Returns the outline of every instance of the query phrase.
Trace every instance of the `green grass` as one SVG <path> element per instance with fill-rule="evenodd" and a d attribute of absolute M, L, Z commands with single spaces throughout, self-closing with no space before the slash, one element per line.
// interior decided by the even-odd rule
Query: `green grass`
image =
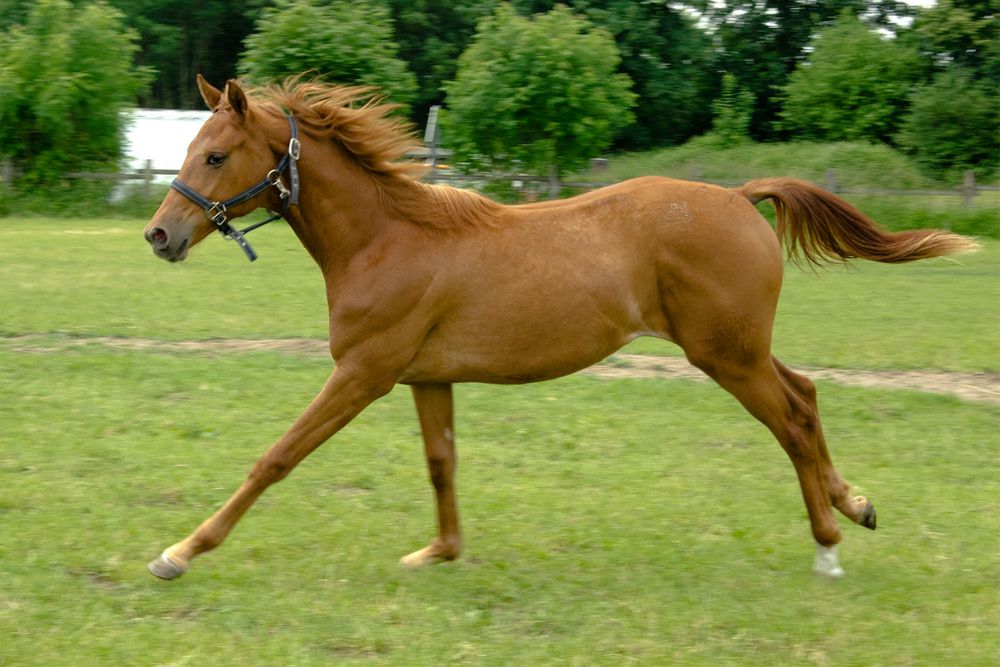
<path fill-rule="evenodd" d="M 1000 610 L 995 409 L 917 394 L 824 387 L 826 430 L 840 468 L 878 503 L 881 526 L 875 534 L 844 524 L 846 579 L 833 585 L 810 576 L 811 541 L 792 468 L 768 434 L 716 387 L 684 381 L 607 381 L 579 377 L 524 387 L 463 386 L 458 390 L 459 484 L 467 546 L 463 561 L 417 572 L 400 571 L 395 559 L 424 542 L 433 529 L 433 509 L 409 393 L 400 389 L 378 403 L 261 499 L 223 547 L 197 561 L 189 574 L 174 583 L 158 582 L 144 573 L 144 562 L 193 527 L 234 489 L 265 444 L 280 433 L 326 376 L 325 361 L 263 353 L 217 356 L 120 352 L 84 347 L 59 354 L 11 351 L 0 352 L 0 381 L 7 389 L 0 413 L 0 569 L 0 663 L 15 665 L 65 665 L 582 664 L 988 664 L 1000 647 L 993 622 Z"/>
<path fill-rule="evenodd" d="M 197 248 L 188 262 L 172 265 L 155 259 L 141 236 L 145 220 L 64 220 L 60 219 L 0 219 L 0 282 L 4 287 L 4 313 L 0 321 L 0 334 L 39 333 L 139 336 L 173 339 L 216 337 L 326 337 L 327 331 L 326 306 L 322 276 L 286 225 L 272 225 L 255 232 L 250 239 L 262 257 L 251 266 L 236 245 L 214 234 Z"/>
<path fill-rule="evenodd" d="M 831 584 L 810 575 L 812 544 L 794 471 L 770 435 L 721 390 L 704 382 L 579 378 L 519 387 L 464 385 L 456 388 L 460 502 L 466 539 L 466 554 L 454 564 L 406 573 L 395 562 L 433 535 L 434 511 L 414 411 L 406 389 L 398 389 L 370 408 L 259 501 L 222 547 L 194 562 L 191 572 L 175 582 L 158 582 L 144 572 L 145 562 L 191 530 L 233 492 L 257 457 L 297 416 L 331 371 L 328 358 L 263 352 L 218 354 L 115 349 L 86 338 L 106 335 L 162 338 L 325 336 L 326 311 L 319 274 L 286 227 L 263 229 L 255 242 L 262 259 L 250 266 L 233 245 L 211 238 L 183 265 L 169 265 L 149 255 L 137 221 L 0 220 L 0 665 L 536 665 L 540 664 L 823 665 L 991 664 L 1000 649 L 994 626 L 1000 611 L 998 408 L 913 392 L 854 389 L 820 382 L 825 432 L 840 470 L 879 508 L 880 529 L 874 534 L 843 522 L 845 580 Z M 987 242 L 984 252 L 953 262 L 788 273 L 775 345 L 786 360 L 825 366 L 995 370 L 1000 242 Z M 671 349 L 663 342 L 643 341 L 658 353 Z"/>

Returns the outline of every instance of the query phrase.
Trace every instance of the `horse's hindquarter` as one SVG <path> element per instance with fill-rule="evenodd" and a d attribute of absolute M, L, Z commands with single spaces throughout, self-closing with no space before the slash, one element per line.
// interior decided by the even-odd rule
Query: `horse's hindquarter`
<path fill-rule="evenodd" d="M 449 381 L 525 382 L 561 376 L 594 364 L 637 336 L 647 334 L 672 339 L 670 316 L 664 309 L 663 292 L 674 275 L 690 281 L 693 265 L 713 255 L 713 248 L 697 249 L 717 234 L 704 229 L 719 224 L 714 217 L 707 221 L 701 186 L 680 186 L 663 179 L 641 179 L 569 200 L 508 209 L 507 218 L 493 227 L 467 231 L 441 243 L 436 282 L 438 291 L 436 322 L 403 377 L 404 382 Z M 730 193 L 716 188 L 709 194 L 708 210 L 733 205 Z"/>

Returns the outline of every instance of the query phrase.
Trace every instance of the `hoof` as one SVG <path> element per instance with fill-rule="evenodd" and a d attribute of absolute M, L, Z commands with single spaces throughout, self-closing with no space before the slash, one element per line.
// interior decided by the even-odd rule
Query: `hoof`
<path fill-rule="evenodd" d="M 874 530 L 876 529 L 876 512 L 872 503 L 868 501 L 866 506 L 862 513 L 859 522 L 860 525 L 869 529 Z"/>
<path fill-rule="evenodd" d="M 170 580 L 177 578 L 186 572 L 187 568 L 180 565 L 168 557 L 165 553 L 148 563 L 147 570 L 153 575 L 161 579 Z"/>
<path fill-rule="evenodd" d="M 399 564 L 403 567 L 409 569 L 414 569 L 449 561 L 454 560 L 458 554 L 450 556 L 442 553 L 436 545 L 432 545 L 407 555 L 400 559 Z"/>
<path fill-rule="evenodd" d="M 817 549 L 813 567 L 813 571 L 816 575 L 831 579 L 838 579 L 844 576 L 845 572 L 839 563 L 837 552 L 837 546 L 825 547 L 817 543 Z"/>

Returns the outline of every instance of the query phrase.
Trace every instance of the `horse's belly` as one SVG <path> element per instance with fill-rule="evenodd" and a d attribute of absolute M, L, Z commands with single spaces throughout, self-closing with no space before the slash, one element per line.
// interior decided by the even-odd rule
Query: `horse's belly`
<path fill-rule="evenodd" d="M 444 318 L 428 336 L 403 378 L 403 382 L 460 382 L 523 383 L 555 378 L 581 370 L 605 358 L 646 328 L 638 316 L 639 309 L 624 302 L 597 304 L 581 295 L 574 299 L 552 301 L 542 298 L 506 303 L 502 299 L 492 300 L 485 307 L 471 308 L 453 319 Z"/>
<path fill-rule="evenodd" d="M 399 380 L 404 383 L 426 383 L 479 382 L 505 384 L 518 384 L 546 380 L 570 374 L 592 365 L 612 353 L 622 345 L 592 346 L 587 349 L 576 348 L 572 349 L 560 348 L 546 340 L 532 341 L 532 347 L 520 349 L 488 349 L 481 347 L 471 347 L 440 349 L 433 343 L 428 343 Z"/>

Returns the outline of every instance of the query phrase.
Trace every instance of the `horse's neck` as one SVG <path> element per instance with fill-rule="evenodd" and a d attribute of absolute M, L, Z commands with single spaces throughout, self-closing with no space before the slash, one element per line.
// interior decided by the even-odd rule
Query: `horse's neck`
<path fill-rule="evenodd" d="M 300 162 L 301 192 L 299 206 L 293 207 L 285 217 L 305 248 L 327 275 L 339 273 L 358 254 L 396 227 L 405 223 L 391 204 L 391 195 L 380 189 L 375 179 L 360 167 L 347 161 L 342 155 L 338 154 L 328 159 L 324 156 Z"/>

